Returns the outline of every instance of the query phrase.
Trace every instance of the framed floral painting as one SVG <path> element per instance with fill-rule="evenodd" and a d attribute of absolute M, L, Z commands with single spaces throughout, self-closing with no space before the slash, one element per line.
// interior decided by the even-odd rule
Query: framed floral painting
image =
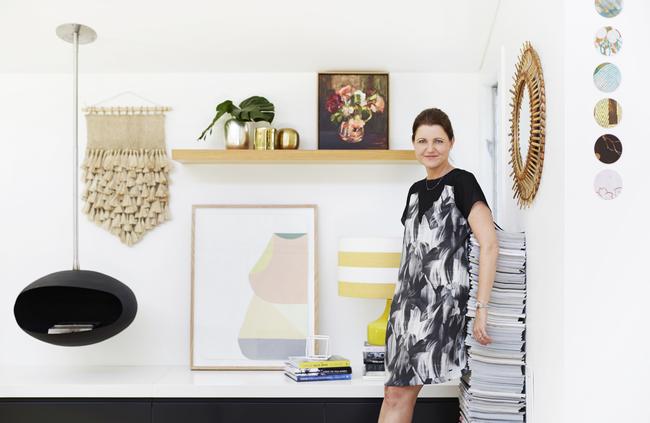
<path fill-rule="evenodd" d="M 388 73 L 318 73 L 318 149 L 388 149 L 389 113 L 389 80 Z"/>

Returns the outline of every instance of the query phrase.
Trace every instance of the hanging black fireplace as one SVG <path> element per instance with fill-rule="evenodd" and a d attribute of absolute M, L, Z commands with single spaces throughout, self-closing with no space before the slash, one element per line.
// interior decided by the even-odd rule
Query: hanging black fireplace
<path fill-rule="evenodd" d="M 85 270 L 55 272 L 30 284 L 19 294 L 14 307 L 14 314 L 19 325 L 25 332 L 42 341 L 63 346 L 78 346 L 92 344 L 111 337 L 126 328 L 134 320 L 137 310 L 137 302 L 134 294 L 127 286 L 112 277 L 96 272 Z"/>
<path fill-rule="evenodd" d="M 14 313 L 17 323 L 25 332 L 38 339 L 48 343 L 65 346 L 78 346 L 96 343 L 111 337 L 124 329 L 134 320 L 137 310 L 137 302 L 134 294 L 125 284 L 107 275 L 94 271 L 80 270 L 78 255 L 78 63 L 78 44 L 92 43 L 96 38 L 96 32 L 87 26 L 76 24 L 65 24 L 57 27 L 57 35 L 64 40 L 73 44 L 73 238 L 73 264 L 72 269 L 49 274 L 28 285 L 17 297 L 14 307 Z"/>

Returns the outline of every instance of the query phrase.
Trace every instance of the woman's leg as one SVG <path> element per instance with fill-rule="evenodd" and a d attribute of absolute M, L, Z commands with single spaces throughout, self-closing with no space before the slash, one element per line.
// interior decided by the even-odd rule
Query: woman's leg
<path fill-rule="evenodd" d="M 417 397 L 423 385 L 417 385 L 413 386 L 384 386 L 384 395 L 378 423 L 411 423 L 414 408 Z"/>

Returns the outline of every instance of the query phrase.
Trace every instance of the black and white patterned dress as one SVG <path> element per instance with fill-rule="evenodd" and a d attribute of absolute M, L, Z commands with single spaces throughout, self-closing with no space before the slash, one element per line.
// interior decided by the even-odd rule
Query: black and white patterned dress
<path fill-rule="evenodd" d="M 386 373 L 385 386 L 405 386 L 440 383 L 460 377 L 465 370 L 467 361 L 465 344 L 467 304 L 470 290 L 468 253 L 467 248 L 471 231 L 467 219 L 472 206 L 478 201 L 487 202 L 478 182 L 472 173 L 456 168 L 441 178 L 417 181 L 410 187 L 401 221 L 405 225 L 400 267 L 387 328 L 385 361 Z"/>

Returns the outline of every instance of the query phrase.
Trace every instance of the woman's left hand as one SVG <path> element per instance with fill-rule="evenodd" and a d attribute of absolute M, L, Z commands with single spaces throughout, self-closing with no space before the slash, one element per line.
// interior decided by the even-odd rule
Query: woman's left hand
<path fill-rule="evenodd" d="M 473 328 L 473 336 L 481 345 L 486 345 L 492 342 L 492 339 L 488 335 L 486 329 L 487 315 L 487 311 L 484 307 L 476 310 L 476 317 L 474 321 Z"/>

